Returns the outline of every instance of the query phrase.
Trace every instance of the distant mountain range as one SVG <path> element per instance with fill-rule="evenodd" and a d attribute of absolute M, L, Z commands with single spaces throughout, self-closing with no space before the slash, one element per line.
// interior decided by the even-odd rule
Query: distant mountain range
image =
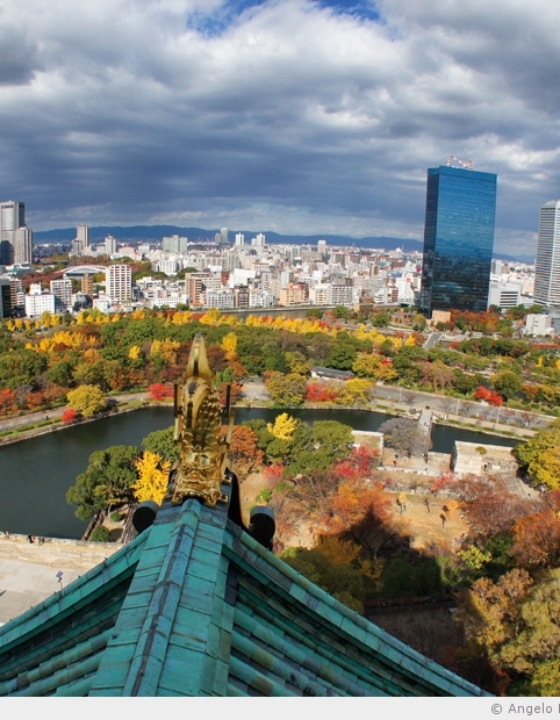
<path fill-rule="evenodd" d="M 373 249 L 395 250 L 399 248 L 405 252 L 422 251 L 423 243 L 419 240 L 380 236 L 373 236 L 358 238 L 341 235 L 316 234 L 312 235 L 285 235 L 265 230 L 266 244 L 275 244 L 316 245 L 319 240 L 326 240 L 329 246 L 340 246 Z M 183 228 L 171 225 L 159 225 L 149 226 L 139 225 L 137 226 L 98 226 L 90 227 L 89 232 L 90 241 L 94 243 L 103 241 L 107 235 L 111 235 L 121 242 L 160 242 L 164 236 L 179 235 L 188 238 L 193 243 L 213 240 L 219 229 L 204 229 L 196 227 Z M 69 243 L 76 237 L 76 227 L 34 232 L 34 243 Z M 534 258 L 512 256 L 501 254 L 495 254 L 496 258 L 507 261 L 532 263 Z M 249 230 L 229 230 L 229 236 L 232 241 L 237 232 L 244 233 L 247 244 L 257 233 Z"/>

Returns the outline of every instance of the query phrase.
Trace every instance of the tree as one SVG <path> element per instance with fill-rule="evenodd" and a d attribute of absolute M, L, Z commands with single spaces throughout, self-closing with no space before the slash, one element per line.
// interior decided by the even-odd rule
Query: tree
<path fill-rule="evenodd" d="M 492 378 L 492 383 L 495 390 L 503 396 L 507 401 L 520 393 L 523 385 L 522 381 L 518 375 L 509 371 L 505 371 L 497 374 Z"/>
<path fill-rule="evenodd" d="M 166 493 L 169 479 L 169 474 L 171 467 L 171 462 L 164 460 L 157 454 L 146 450 L 141 457 L 136 460 L 135 465 L 139 477 L 136 483 L 132 486 L 136 498 L 138 502 L 143 502 L 149 500 L 154 500 L 158 505 L 162 503 Z"/>
<path fill-rule="evenodd" d="M 314 472 L 322 472 L 330 469 L 335 462 L 347 456 L 350 452 L 353 442 L 352 428 L 336 421 L 315 421 L 311 428 L 303 422 L 298 424 L 292 438 L 291 459 L 286 468 L 286 474 L 292 477 L 298 474 L 307 475 Z"/>
<path fill-rule="evenodd" d="M 268 431 L 275 437 L 281 440 L 291 440 L 297 425 L 298 421 L 286 413 L 282 413 L 276 417 L 274 424 L 268 422 L 267 427 Z"/>
<path fill-rule="evenodd" d="M 147 435 L 142 441 L 142 445 L 144 450 L 158 455 L 162 460 L 167 461 L 173 464 L 179 460 L 179 445 L 174 438 L 174 425 L 161 430 L 155 431 Z"/>
<path fill-rule="evenodd" d="M 92 385 L 81 385 L 81 386 L 67 393 L 68 407 L 75 410 L 84 417 L 88 417 L 105 409 L 107 404 L 104 394 L 100 388 Z"/>
<path fill-rule="evenodd" d="M 309 376 L 309 363 L 304 354 L 298 351 L 293 352 L 285 352 L 285 358 L 291 373 L 305 376 Z"/>
<path fill-rule="evenodd" d="M 537 483 L 541 483 L 552 489 L 560 489 L 560 420 L 556 419 L 549 427 L 538 432 L 534 437 L 523 443 L 519 443 L 513 450 L 514 455 L 531 478 Z"/>
<path fill-rule="evenodd" d="M 527 567 L 536 566 L 553 567 L 557 565 L 560 560 L 560 519 L 554 511 L 549 509 L 542 512 L 530 514 L 518 519 L 513 529 L 514 543 L 510 551 L 511 555 L 516 558 L 520 565 Z"/>
<path fill-rule="evenodd" d="M 358 353 L 358 346 L 354 339 L 350 336 L 342 337 L 345 333 L 339 333 L 337 344 L 332 348 L 328 356 L 325 360 L 325 366 L 329 368 L 333 368 L 341 370 L 351 370 Z"/>
<path fill-rule="evenodd" d="M 302 405 L 305 399 L 307 388 L 307 382 L 305 377 L 301 375 L 292 373 L 284 376 L 280 373 L 274 372 L 270 376 L 266 384 L 266 388 L 275 404 L 278 406 L 292 407 Z"/>
<path fill-rule="evenodd" d="M 336 401 L 340 405 L 365 405 L 370 399 L 371 393 L 375 384 L 368 380 L 355 378 L 348 380 L 340 387 Z"/>
<path fill-rule="evenodd" d="M 173 386 L 169 383 L 170 384 L 158 383 L 152 383 L 148 388 L 148 393 L 151 400 L 157 401 L 161 401 L 165 399 L 173 398 Z"/>
<path fill-rule="evenodd" d="M 244 424 L 233 428 L 232 436 L 230 446 L 230 451 L 235 463 L 237 470 L 248 474 L 255 466 L 259 466 L 263 462 L 264 452 L 257 447 L 258 437 L 254 430 Z"/>
<path fill-rule="evenodd" d="M 418 425 L 417 421 L 406 418 L 396 418 L 386 421 L 380 426 L 379 431 L 384 433 L 384 441 L 386 446 L 414 455 L 420 455 L 424 453 L 426 449 L 427 438 Z"/>
<path fill-rule="evenodd" d="M 66 497 L 68 504 L 77 504 L 76 516 L 83 520 L 89 520 L 93 515 L 95 511 L 108 511 L 111 505 L 124 502 L 129 498 L 132 485 L 136 482 L 137 476 L 134 464 L 141 451 L 137 446 L 127 446 L 119 445 L 95 452 L 90 456 L 87 470 L 78 476 L 74 485 L 67 491 Z"/>
<path fill-rule="evenodd" d="M 77 413 L 76 409 L 68 408 L 63 411 L 61 418 L 62 422 L 66 424 L 72 424 L 76 419 Z"/>
<path fill-rule="evenodd" d="M 338 396 L 338 389 L 332 384 L 313 381 L 308 383 L 307 388 L 306 400 L 309 402 L 335 402 Z"/>
<path fill-rule="evenodd" d="M 525 570 L 512 570 L 495 583 L 486 578 L 479 579 L 471 589 L 461 592 L 457 616 L 464 624 L 468 643 L 482 648 L 494 669 L 495 681 L 502 679 L 501 694 L 505 693 L 504 681 L 511 683 L 511 695 L 558 695 L 560 684 L 560 666 L 557 658 L 560 651 L 560 596 L 558 590 L 560 579 L 560 570 L 554 570 L 539 577 L 536 583 Z"/>
<path fill-rule="evenodd" d="M 372 562 L 359 558 L 360 548 L 355 543 L 328 536 L 320 536 L 314 549 L 294 548 L 287 551 L 281 556 L 284 561 L 313 582 L 317 584 L 336 598 L 354 610 L 363 613 L 365 600 L 375 592 L 379 579 L 379 570 Z"/>
<path fill-rule="evenodd" d="M 511 531 L 514 525 L 518 520 L 532 511 L 533 507 L 532 502 L 522 499 L 517 495 L 509 492 L 501 480 L 495 479 L 489 481 L 476 477 L 470 477 L 463 483 L 458 483 L 458 488 L 461 493 L 464 507 L 470 526 L 477 534 L 487 538 L 502 533 Z"/>

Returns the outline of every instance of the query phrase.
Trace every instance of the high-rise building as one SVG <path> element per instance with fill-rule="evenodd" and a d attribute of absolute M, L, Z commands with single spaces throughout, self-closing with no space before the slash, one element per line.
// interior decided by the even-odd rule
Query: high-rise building
<path fill-rule="evenodd" d="M 428 170 L 423 263 L 420 309 L 430 317 L 433 310 L 447 310 L 454 309 L 484 312 L 487 308 L 494 237 L 497 179 L 495 174 L 480 172 L 462 167 L 441 166 Z"/>
<path fill-rule="evenodd" d="M 32 234 L 25 224 L 25 206 L 23 202 L 8 201 L 0 203 L 0 265 L 8 265 L 26 263 L 31 262 L 32 242 Z"/>
<path fill-rule="evenodd" d="M 89 244 L 89 227 L 86 225 L 77 225 L 77 235 L 76 240 L 82 243 L 82 249 L 88 248 Z"/>
<path fill-rule="evenodd" d="M 132 284 L 131 269 L 129 265 L 123 264 L 116 264 L 108 267 L 106 271 L 106 294 L 112 301 L 119 302 L 130 301 L 132 297 Z"/>
<path fill-rule="evenodd" d="M 17 228 L 14 232 L 14 263 L 20 265 L 32 263 L 33 245 L 33 234 L 32 230 L 25 226 Z"/>
<path fill-rule="evenodd" d="M 50 291 L 55 297 L 55 309 L 62 312 L 71 310 L 72 306 L 72 279 L 59 279 L 50 281 Z"/>
<path fill-rule="evenodd" d="M 537 304 L 550 305 L 560 305 L 560 200 L 548 202 L 541 206 L 540 210 L 537 252 L 535 268 L 534 300 Z"/>
<path fill-rule="evenodd" d="M 117 248 L 117 241 L 113 236 L 109 235 L 105 239 L 105 253 L 109 258 L 116 254 Z"/>
<path fill-rule="evenodd" d="M 188 248 L 189 244 L 187 237 L 183 237 L 176 234 L 169 237 L 164 237 L 162 241 L 162 249 L 164 252 L 168 252 L 180 254 L 188 252 Z"/>

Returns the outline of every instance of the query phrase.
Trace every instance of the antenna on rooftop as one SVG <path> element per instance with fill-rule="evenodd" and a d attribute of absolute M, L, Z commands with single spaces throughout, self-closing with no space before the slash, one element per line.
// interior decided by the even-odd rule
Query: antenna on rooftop
<path fill-rule="evenodd" d="M 470 170 L 474 169 L 473 161 L 470 159 L 466 160 L 462 160 L 452 154 L 447 160 L 447 167 L 456 167 L 458 166 Z"/>

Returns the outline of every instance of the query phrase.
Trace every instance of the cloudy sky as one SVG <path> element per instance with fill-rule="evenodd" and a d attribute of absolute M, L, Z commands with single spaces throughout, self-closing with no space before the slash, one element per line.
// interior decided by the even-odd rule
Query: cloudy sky
<path fill-rule="evenodd" d="M 560 197 L 560 94 L 558 90 L 560 3 L 554 0 L 169 0 L 0 0 L 0 198 L 25 201 L 29 226 L 36 230 L 75 225 L 154 223 L 273 230 L 285 233 L 333 233 L 423 238 L 426 168 L 444 164 L 450 155 L 473 160 L 475 169 L 498 173 L 497 251 L 533 253 L 540 203 Z"/>

